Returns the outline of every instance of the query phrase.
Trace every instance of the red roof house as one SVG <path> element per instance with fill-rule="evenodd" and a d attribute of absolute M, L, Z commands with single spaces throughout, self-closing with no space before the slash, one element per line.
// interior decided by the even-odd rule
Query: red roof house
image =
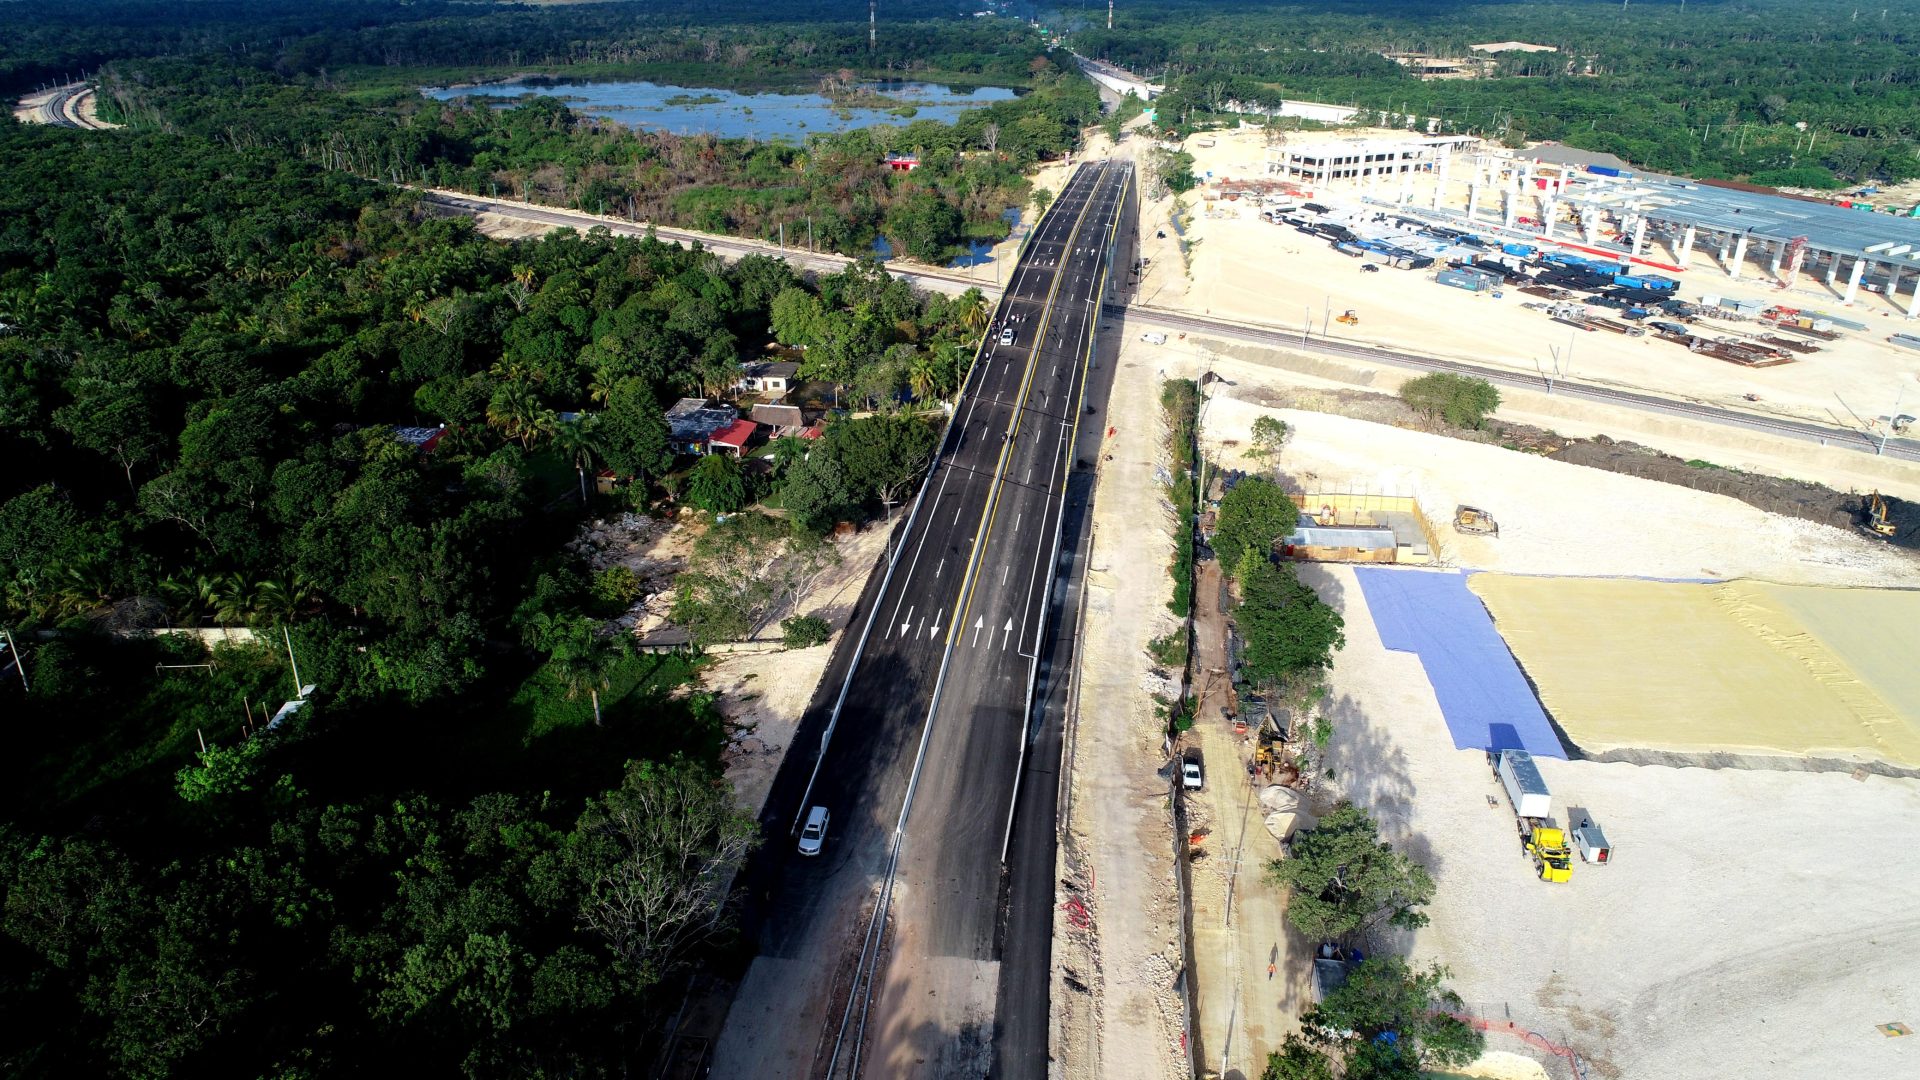
<path fill-rule="evenodd" d="M 726 427 L 712 434 L 708 440 L 709 452 L 716 453 L 730 452 L 737 457 L 743 455 L 748 444 L 760 426 L 753 421 L 745 419 L 737 419 Z"/>

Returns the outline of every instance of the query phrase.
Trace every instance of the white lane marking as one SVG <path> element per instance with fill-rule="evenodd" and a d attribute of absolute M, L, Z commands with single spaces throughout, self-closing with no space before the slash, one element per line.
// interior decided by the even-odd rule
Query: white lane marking
<path fill-rule="evenodd" d="M 1016 515 L 1016 523 L 1013 530 L 1016 535 L 1020 529 L 1020 524 L 1023 519 L 1023 513 L 1021 513 Z"/>
<path fill-rule="evenodd" d="M 944 556 L 940 561 L 936 568 L 936 571 L 934 577 L 936 580 L 939 578 L 944 567 Z"/>

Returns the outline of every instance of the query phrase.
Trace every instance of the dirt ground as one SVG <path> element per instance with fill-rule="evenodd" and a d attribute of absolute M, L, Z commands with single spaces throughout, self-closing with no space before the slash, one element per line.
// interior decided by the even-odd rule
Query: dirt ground
<path fill-rule="evenodd" d="M 1540 883 L 1518 849 L 1511 816 L 1481 753 L 1456 750 L 1416 657 L 1383 649 L 1350 567 L 1326 565 L 1304 573 L 1345 614 L 1347 643 L 1332 673 L 1334 789 L 1373 812 L 1387 838 L 1425 861 L 1438 883 L 1429 926 L 1392 944 L 1452 969 L 1452 984 L 1480 1017 L 1512 1021 L 1580 1054 L 1598 1078 L 1842 1075 L 1892 1080 L 1920 1069 L 1920 1043 L 1884 1037 L 1874 1026 L 1920 1016 L 1920 986 L 1911 977 L 1911 959 L 1920 943 L 1920 854 L 1909 845 L 1832 842 L 1835 836 L 1873 837 L 1920 811 L 1920 781 L 1843 774 L 1691 769 L 1537 759 L 1557 807 L 1582 806 L 1616 846 L 1613 866 L 1575 865 L 1573 880 L 1562 887 Z M 1489 1034 L 1489 1046 L 1555 1062 L 1505 1035 Z"/>
<path fill-rule="evenodd" d="M 1833 836 L 1875 837 L 1920 811 L 1920 781 L 1880 776 L 1540 760 L 1557 809 L 1578 807 L 1606 830 L 1617 860 L 1604 868 L 1577 863 L 1572 883 L 1556 887 L 1534 880 L 1483 754 L 1456 750 L 1418 657 L 1383 648 L 1351 567 L 1303 565 L 1302 576 L 1345 615 L 1347 643 L 1330 675 L 1331 779 L 1317 795 L 1317 810 L 1344 796 L 1370 810 L 1388 838 L 1426 863 L 1439 884 L 1428 928 L 1377 943 L 1446 965 L 1471 1010 L 1495 1025 L 1488 1047 L 1536 1063 L 1554 1077 L 1573 1075 L 1567 1060 L 1504 1033 L 1507 1022 L 1581 1056 L 1594 1077 L 1847 1075 L 1878 1078 L 1911 1075 L 1920 1064 L 1920 1043 L 1886 1037 L 1875 1026 L 1920 1016 L 1920 990 L 1907 969 L 1920 936 L 1920 856 L 1907 845 L 1833 843 Z M 1281 473 L 1304 486 L 1410 494 L 1449 511 L 1456 501 L 1486 506 L 1502 519 L 1499 539 L 1453 537 L 1448 555 L 1459 565 L 1535 574 L 1756 577 L 1785 582 L 1910 586 L 1920 582 L 1914 558 L 1844 530 L 1764 513 L 1732 499 L 1492 447 L 1320 413 L 1277 411 L 1296 431 L 1281 456 Z M 1236 396 L 1273 371 L 1252 366 L 1224 371 L 1238 385 L 1217 388 L 1204 416 L 1203 438 L 1230 458 L 1243 446 L 1259 407 Z"/>
<path fill-rule="evenodd" d="M 873 523 L 840 544 L 843 563 L 827 574 L 815 591 L 800 602 L 796 614 L 823 616 L 835 627 L 829 642 L 811 648 L 727 655 L 702 670 L 699 687 L 719 695 L 718 708 L 728 721 L 731 739 L 725 754 L 727 777 L 733 785 L 742 808 L 757 813 L 762 806 L 802 716 L 846 627 L 855 602 L 885 552 L 889 528 L 883 523 Z"/>
<path fill-rule="evenodd" d="M 1575 331 L 1519 304 L 1532 298 L 1510 291 L 1498 300 L 1435 284 L 1429 271 L 1361 272 L 1357 260 L 1337 253 L 1320 240 L 1258 219 L 1259 207 L 1247 200 L 1207 202 L 1205 187 L 1186 195 L 1192 251 L 1191 268 L 1183 264 L 1168 217 L 1173 200 L 1161 200 L 1148 210 L 1148 222 L 1168 235 L 1156 249 L 1139 298 L 1149 304 L 1297 328 L 1306 320 L 1341 337 L 1534 373 L 1559 365 L 1565 377 L 1588 383 L 1642 390 L 1729 407 L 1857 427 L 1891 410 L 1896 400 L 1920 401 L 1920 355 L 1888 344 L 1884 337 L 1914 326 L 1886 297 L 1862 291 L 1848 317 L 1869 323 L 1869 332 L 1843 331 L 1843 339 L 1786 366 L 1754 370 L 1694 354 L 1662 340 Z M 1693 268 L 1678 274 L 1682 299 L 1695 300 L 1705 294 L 1742 297 L 1838 313 L 1844 309 L 1823 280 L 1803 275 L 1796 289 L 1785 291 L 1759 280 L 1754 267 L 1740 283 L 1731 280 L 1698 250 Z M 1183 147 L 1196 158 L 1195 174 L 1238 179 L 1262 178 L 1267 147 L 1263 131 L 1245 129 L 1194 136 Z M 1319 202 L 1358 206 L 1366 189 L 1336 185 L 1314 193 Z M 1326 325 L 1330 316 L 1352 309 L 1360 318 L 1359 326 Z M 1756 331 L 1757 323 L 1718 325 L 1719 332 Z M 1392 184 L 1382 186 L 1382 198 L 1398 193 Z"/>
<path fill-rule="evenodd" d="M 1192 1076 L 1182 1042 L 1183 1006 L 1176 985 L 1182 965 L 1169 792 L 1171 777 L 1153 696 L 1178 692 L 1150 671 L 1146 643 L 1178 625 L 1169 611 L 1172 514 L 1155 474 L 1167 461 L 1157 392 L 1161 372 L 1152 355 L 1131 344 L 1124 348 L 1108 409 L 1113 433 L 1101 447 L 1080 639 L 1082 644 L 1069 732 L 1064 838 L 1060 854 L 1062 883 L 1055 933 L 1055 1055 L 1060 1076 L 1075 1079 Z"/>
<path fill-rule="evenodd" d="M 1457 535 L 1447 527 L 1435 531 L 1442 557 L 1452 565 L 1511 573 L 1688 578 L 1753 578 L 1784 583 L 1872 586 L 1920 585 L 1920 557 L 1841 528 L 1769 514 L 1726 497 L 1491 446 L 1324 413 L 1265 409 L 1243 398 L 1261 396 L 1252 382 L 1272 375 L 1223 363 L 1215 367 L 1239 385 L 1217 386 L 1210 398 L 1202 440 L 1230 467 L 1266 468 L 1243 456 L 1254 417 L 1271 413 L 1290 425 L 1290 437 L 1278 464 L 1285 481 L 1300 489 L 1413 496 L 1430 518 L 1444 524 L 1459 503 L 1483 507 L 1501 524 L 1498 538 Z"/>

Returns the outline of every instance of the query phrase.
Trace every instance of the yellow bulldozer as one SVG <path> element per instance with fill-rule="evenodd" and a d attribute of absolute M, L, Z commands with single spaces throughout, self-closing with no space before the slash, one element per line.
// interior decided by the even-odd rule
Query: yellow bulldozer
<path fill-rule="evenodd" d="M 1348 309 L 1341 314 L 1334 317 L 1335 321 L 1340 324 L 1358 326 L 1360 321 L 1354 309 Z"/>
<path fill-rule="evenodd" d="M 1525 839 L 1525 849 L 1534 858 L 1540 879 L 1547 882 L 1562 883 L 1569 882 L 1571 875 L 1571 853 L 1564 830 L 1551 826 L 1534 825 Z"/>
<path fill-rule="evenodd" d="M 1487 511 L 1473 506 L 1458 505 L 1452 524 L 1456 531 L 1466 534 L 1488 535 L 1497 537 L 1499 529 L 1496 521 Z"/>

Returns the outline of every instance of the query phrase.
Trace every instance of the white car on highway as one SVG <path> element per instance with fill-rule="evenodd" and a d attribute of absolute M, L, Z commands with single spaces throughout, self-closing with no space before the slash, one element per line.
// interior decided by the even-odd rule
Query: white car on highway
<path fill-rule="evenodd" d="M 810 856 L 817 856 L 822 850 L 830 819 L 828 809 L 822 806 L 814 806 L 810 810 L 799 837 L 797 849 L 800 854 Z"/>
<path fill-rule="evenodd" d="M 1007 328 L 1002 330 L 999 339 L 999 343 L 1004 346 L 1009 346 L 1014 344 L 1016 339 L 1016 331 L 1012 328 Z"/>

